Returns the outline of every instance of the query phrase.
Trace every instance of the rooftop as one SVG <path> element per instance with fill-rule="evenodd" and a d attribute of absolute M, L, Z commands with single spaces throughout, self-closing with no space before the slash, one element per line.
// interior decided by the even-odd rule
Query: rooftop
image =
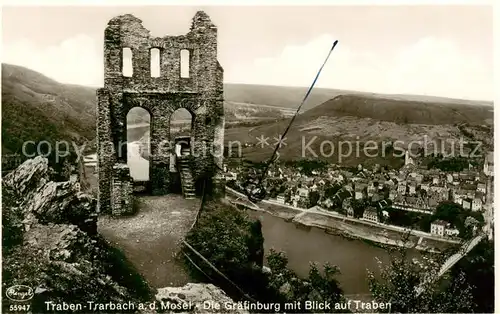
<path fill-rule="evenodd" d="M 445 227 L 448 226 L 449 223 L 443 220 L 437 220 L 433 222 L 430 224 L 445 226 Z"/>

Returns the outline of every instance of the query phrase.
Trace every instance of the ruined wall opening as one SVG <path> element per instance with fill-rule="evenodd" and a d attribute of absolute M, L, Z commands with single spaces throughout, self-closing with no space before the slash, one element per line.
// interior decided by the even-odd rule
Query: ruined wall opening
<path fill-rule="evenodd" d="M 138 107 L 134 107 L 127 113 L 127 163 L 129 167 L 131 176 L 135 182 L 145 182 L 150 180 L 150 173 L 149 173 L 151 153 L 150 147 L 150 135 L 151 115 L 146 109 Z"/>
<path fill-rule="evenodd" d="M 158 48 L 153 48 L 151 49 L 150 50 L 150 73 L 151 77 L 155 78 L 161 76 L 160 61 L 160 49 Z"/>
<path fill-rule="evenodd" d="M 193 117 L 191 113 L 185 108 L 180 108 L 173 112 L 170 119 L 170 123 L 171 127 L 170 132 L 170 138 L 173 139 L 177 137 L 191 136 Z"/>
<path fill-rule="evenodd" d="M 186 49 L 182 49 L 180 52 L 180 74 L 181 78 L 189 78 L 190 76 L 190 51 Z"/>
<path fill-rule="evenodd" d="M 122 75 L 126 77 L 132 77 L 133 75 L 133 58 L 132 49 L 130 48 L 123 48 L 122 51 Z"/>
<path fill-rule="evenodd" d="M 193 125 L 193 116 L 188 110 L 184 108 L 180 108 L 173 112 L 170 119 L 170 134 L 169 138 L 174 144 L 174 150 L 171 157 L 170 172 L 177 172 L 175 165 L 176 160 L 178 155 L 185 155 L 191 153 L 191 149 L 192 145 L 191 140 Z"/>

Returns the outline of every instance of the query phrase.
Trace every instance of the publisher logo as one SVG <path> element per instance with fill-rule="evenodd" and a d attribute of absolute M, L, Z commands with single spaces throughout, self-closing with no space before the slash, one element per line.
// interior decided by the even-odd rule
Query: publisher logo
<path fill-rule="evenodd" d="M 34 294 L 34 292 L 32 288 L 24 285 L 15 285 L 6 289 L 6 295 L 10 300 L 15 301 L 27 301 L 33 298 Z"/>

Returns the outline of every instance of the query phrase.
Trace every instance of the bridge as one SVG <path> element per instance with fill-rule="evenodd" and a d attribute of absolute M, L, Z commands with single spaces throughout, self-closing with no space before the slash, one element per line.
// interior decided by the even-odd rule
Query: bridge
<path fill-rule="evenodd" d="M 448 258 L 443 264 L 437 274 L 429 274 L 427 277 L 416 289 L 417 296 L 425 291 L 425 285 L 433 282 L 437 280 L 453 267 L 457 263 L 473 249 L 477 244 L 481 242 L 481 240 L 487 236 L 487 232 L 481 231 L 479 235 L 470 240 L 463 244 L 459 251 Z"/>
<path fill-rule="evenodd" d="M 482 229 L 477 236 L 462 245 L 461 249 L 456 253 L 451 256 L 444 262 L 439 271 L 436 275 L 429 275 L 420 285 L 416 290 L 418 296 L 425 290 L 425 285 L 434 281 L 438 279 L 448 271 L 465 256 L 480 242 L 485 238 L 492 239 L 493 237 L 493 220 L 494 216 L 493 211 L 493 194 L 492 188 L 493 178 L 490 176 L 487 181 L 487 186 L 486 201 L 487 207 L 485 213 L 484 211 L 485 224 Z"/>
<path fill-rule="evenodd" d="M 491 228 L 489 224 L 486 224 L 483 230 L 480 231 L 479 235 L 468 241 L 463 244 L 460 248 L 458 252 L 450 256 L 441 266 L 437 274 L 429 274 L 427 278 L 415 289 L 418 296 L 425 291 L 425 285 L 437 280 L 441 277 L 448 271 L 474 248 L 483 239 L 487 237 L 491 231 L 490 228 Z M 236 196 L 234 198 L 231 203 L 244 205 L 254 208 L 260 208 L 256 205 L 250 202 L 245 195 L 227 186 L 226 187 L 226 191 L 230 192 Z M 248 203 L 249 202 L 254 206 L 249 206 Z"/>

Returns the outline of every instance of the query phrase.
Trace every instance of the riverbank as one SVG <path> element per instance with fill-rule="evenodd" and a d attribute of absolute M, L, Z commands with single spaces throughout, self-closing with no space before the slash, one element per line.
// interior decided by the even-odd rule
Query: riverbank
<path fill-rule="evenodd" d="M 264 237 L 264 252 L 267 257 L 272 250 L 285 253 L 288 260 L 288 267 L 300 277 L 308 277 L 311 263 L 315 263 L 320 267 L 326 263 L 337 266 L 340 273 L 336 276 L 347 298 L 354 300 L 370 301 L 372 297 L 368 280 L 369 273 L 373 273 L 376 278 L 381 278 L 381 265 L 389 265 L 392 257 L 387 250 L 364 240 L 352 240 L 344 237 L 331 235 L 319 228 L 303 226 L 299 227 L 293 223 L 272 215 L 264 211 L 248 210 L 249 216 L 258 219 L 262 222 L 262 233 Z M 408 261 L 422 256 L 419 251 L 408 249 L 407 254 Z"/>
<path fill-rule="evenodd" d="M 253 210 L 257 210 L 264 211 L 272 215 L 305 227 L 315 227 L 324 230 L 328 233 L 350 239 L 361 240 L 379 247 L 395 246 L 404 247 L 412 247 L 418 250 L 436 253 L 443 251 L 451 246 L 458 245 L 458 241 L 446 239 L 434 239 L 427 236 L 422 232 L 412 230 L 410 234 L 401 231 L 399 227 L 395 227 L 349 218 L 339 214 L 312 209 L 301 209 L 290 206 L 278 204 L 268 201 L 261 201 L 258 206 L 248 201 L 244 195 L 230 188 L 226 190 L 233 195 L 229 199 Z"/>
<path fill-rule="evenodd" d="M 331 213 L 325 213 L 314 209 L 306 210 L 297 210 L 280 206 L 275 204 L 263 202 L 261 206 L 268 212 L 273 215 L 304 226 L 319 228 L 330 234 L 341 236 L 346 238 L 366 241 L 371 244 L 381 247 L 394 246 L 405 247 L 433 253 L 438 253 L 443 251 L 451 246 L 457 245 L 458 241 L 455 243 L 447 241 L 441 241 L 425 237 L 412 231 L 403 232 L 396 230 L 392 230 L 384 225 L 360 220 L 352 219 Z"/>

